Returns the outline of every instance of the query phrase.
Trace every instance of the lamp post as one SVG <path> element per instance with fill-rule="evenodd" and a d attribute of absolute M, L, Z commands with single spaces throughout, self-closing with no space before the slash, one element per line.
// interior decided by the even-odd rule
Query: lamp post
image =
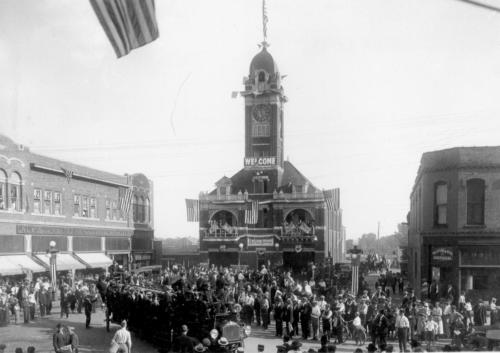
<path fill-rule="evenodd" d="M 238 268 L 240 268 L 241 264 L 241 253 L 243 249 L 244 245 L 243 243 L 239 243 L 238 248 L 239 246 L 238 259 Z"/>
<path fill-rule="evenodd" d="M 56 246 L 56 242 L 54 241 L 50 241 L 49 245 L 49 249 L 47 251 L 49 257 L 50 273 L 54 300 L 56 299 L 57 287 L 57 254 L 59 251 Z"/>
<path fill-rule="evenodd" d="M 275 260 L 275 266 L 278 262 L 279 264 L 279 249 L 280 245 L 277 241 L 274 245 L 276 253 Z"/>
<path fill-rule="evenodd" d="M 363 252 L 362 250 L 357 248 L 357 245 L 354 245 L 353 249 L 351 249 L 348 251 L 351 255 L 352 275 L 352 283 L 351 290 L 353 295 L 356 296 L 357 294 L 359 282 L 359 274 L 360 256 Z"/>

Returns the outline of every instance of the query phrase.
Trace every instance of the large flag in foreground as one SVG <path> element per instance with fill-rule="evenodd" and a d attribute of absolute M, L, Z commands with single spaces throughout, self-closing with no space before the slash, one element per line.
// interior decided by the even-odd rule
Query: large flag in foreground
<path fill-rule="evenodd" d="M 193 199 L 186 199 L 187 221 L 190 222 L 198 222 L 199 220 L 199 200 Z"/>
<path fill-rule="evenodd" d="M 323 191 L 324 197 L 326 204 L 328 210 L 338 210 L 340 207 L 340 191 L 339 187 L 334 189 L 326 190 Z"/>
<path fill-rule="evenodd" d="M 103 28 L 115 51 L 118 58 L 127 54 L 132 50 L 140 47 L 153 41 L 158 38 L 159 34 L 155 12 L 155 5 L 154 0 L 89 0 Z"/>

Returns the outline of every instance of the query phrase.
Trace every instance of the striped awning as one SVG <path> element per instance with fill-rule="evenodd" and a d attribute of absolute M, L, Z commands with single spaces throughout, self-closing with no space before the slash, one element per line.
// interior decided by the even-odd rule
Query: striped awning
<path fill-rule="evenodd" d="M 66 253 L 58 253 L 56 259 L 56 267 L 58 271 L 61 270 L 61 271 L 81 269 L 86 269 L 87 267 L 86 265 L 75 258 L 72 254 Z M 36 254 L 36 257 L 42 261 L 49 269 L 50 265 L 50 259 L 49 254 Z"/>
<path fill-rule="evenodd" d="M 45 272 L 46 268 L 38 264 L 32 259 L 27 255 L 22 254 L 18 255 L 0 255 L 0 275 L 16 275 L 26 273 L 29 271 L 34 272 Z"/>

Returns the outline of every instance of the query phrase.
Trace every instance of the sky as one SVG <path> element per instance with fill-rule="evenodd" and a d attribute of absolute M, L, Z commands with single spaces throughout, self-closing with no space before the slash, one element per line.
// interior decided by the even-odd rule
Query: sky
<path fill-rule="evenodd" d="M 231 91 L 243 90 L 242 78 L 248 75 L 250 61 L 259 50 L 257 44 L 262 41 L 261 0 L 156 0 L 156 7 L 160 38 L 118 60 L 88 1 L 36 0 L 0 0 L 0 132 L 38 153 L 119 174 L 141 172 L 154 181 L 155 237 L 197 236 L 198 223 L 186 223 L 185 198 L 197 198 L 199 192 L 213 189 L 214 183 L 224 175 L 231 176 L 243 167 L 244 147 L 244 104 L 242 98 L 231 99 Z M 319 189 L 340 188 L 344 223 L 349 239 L 376 230 L 379 221 L 382 235 L 393 233 L 409 211 L 409 197 L 423 152 L 459 146 L 500 145 L 500 13 L 473 6 L 456 0 L 267 0 L 269 50 L 278 64 L 288 100 L 285 107 L 285 156 Z M 489 0 L 489 4 L 500 5 L 500 1 Z"/>

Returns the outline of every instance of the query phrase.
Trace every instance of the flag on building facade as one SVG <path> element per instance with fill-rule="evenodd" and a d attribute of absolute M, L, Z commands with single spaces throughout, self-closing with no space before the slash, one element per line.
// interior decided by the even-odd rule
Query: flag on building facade
<path fill-rule="evenodd" d="M 89 0 L 118 58 L 128 54 L 132 50 L 140 47 L 153 41 L 158 38 L 159 34 L 155 12 L 155 4 L 154 0 Z"/>
<path fill-rule="evenodd" d="M 336 189 L 324 190 L 323 192 L 326 205 L 328 210 L 338 210 L 340 207 L 340 189 L 338 188 L 334 188 Z"/>
<path fill-rule="evenodd" d="M 120 188 L 119 191 L 119 204 L 118 206 L 122 213 L 124 219 L 125 219 L 129 218 L 127 216 L 129 213 L 132 202 L 133 191 L 132 188 Z"/>
<path fill-rule="evenodd" d="M 198 222 L 199 220 L 199 200 L 193 199 L 186 199 L 187 221 L 190 222 Z"/>
<path fill-rule="evenodd" d="M 250 207 L 246 210 L 245 211 L 245 223 L 248 224 L 255 224 L 258 222 L 259 202 L 257 201 L 252 201 Z"/>

